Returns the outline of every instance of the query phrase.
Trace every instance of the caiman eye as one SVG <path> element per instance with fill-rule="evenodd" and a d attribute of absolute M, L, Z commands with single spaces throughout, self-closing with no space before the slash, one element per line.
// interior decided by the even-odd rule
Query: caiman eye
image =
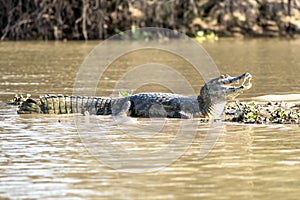
<path fill-rule="evenodd" d="M 221 79 L 224 79 L 229 77 L 229 75 L 227 74 L 223 74 L 222 76 L 221 74 Z"/>

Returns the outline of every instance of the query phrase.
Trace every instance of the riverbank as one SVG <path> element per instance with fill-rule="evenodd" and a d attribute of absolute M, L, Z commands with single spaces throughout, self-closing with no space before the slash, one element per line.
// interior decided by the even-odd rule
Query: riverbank
<path fill-rule="evenodd" d="M 152 0 L 136 1 L 127 1 L 81 0 L 59 1 L 10 1 L 0 0 L 0 6 L 3 10 L 0 13 L 0 36 L 1 40 L 72 40 L 105 39 L 117 33 L 131 29 L 134 27 L 162 27 L 180 31 L 194 38 L 200 30 L 206 33 L 213 33 L 220 37 L 287 37 L 292 38 L 297 37 L 300 33 L 300 4 L 299 0 L 247 0 L 243 1 L 227 0 L 200 0 L 178 1 L 171 0 L 167 1 Z"/>

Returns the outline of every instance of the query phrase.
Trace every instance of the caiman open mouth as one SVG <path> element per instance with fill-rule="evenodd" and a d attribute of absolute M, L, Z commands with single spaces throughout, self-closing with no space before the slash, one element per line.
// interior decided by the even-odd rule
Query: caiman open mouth
<path fill-rule="evenodd" d="M 223 83 L 221 87 L 222 87 L 226 94 L 226 97 L 232 99 L 239 95 L 240 94 L 245 90 L 247 90 L 251 88 L 252 86 L 251 82 L 252 76 L 250 73 L 245 73 L 243 74 L 235 77 L 231 77 L 228 75 L 224 75 L 226 76 L 224 81 L 223 79 L 222 83 Z"/>
<path fill-rule="evenodd" d="M 238 89 L 250 89 L 252 86 L 251 82 L 252 76 L 250 73 L 247 73 L 240 75 L 236 77 L 228 77 L 228 79 L 224 81 L 222 86 L 227 88 Z"/>

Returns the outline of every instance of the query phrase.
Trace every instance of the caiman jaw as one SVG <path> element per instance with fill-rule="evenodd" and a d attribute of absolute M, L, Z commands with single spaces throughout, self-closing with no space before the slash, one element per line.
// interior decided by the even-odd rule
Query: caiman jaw
<path fill-rule="evenodd" d="M 252 86 L 251 82 L 252 76 L 250 73 L 246 73 L 235 77 L 227 77 L 227 80 L 223 80 L 222 90 L 223 90 L 227 98 L 233 98 L 237 96 L 243 92 L 245 90 L 247 90 L 251 88 Z"/>

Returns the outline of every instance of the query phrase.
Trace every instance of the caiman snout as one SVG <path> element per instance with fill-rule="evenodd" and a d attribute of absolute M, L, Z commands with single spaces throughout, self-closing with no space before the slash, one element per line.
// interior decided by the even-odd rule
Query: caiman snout
<path fill-rule="evenodd" d="M 227 74 L 221 75 L 221 76 L 210 81 L 204 85 L 201 89 L 201 96 L 208 100 L 209 97 L 211 101 L 212 100 L 217 101 L 221 101 L 225 100 L 224 97 L 227 99 L 228 98 L 232 98 L 238 96 L 242 91 L 250 89 L 252 86 L 251 82 L 252 76 L 250 73 L 246 73 L 239 75 L 240 76 L 233 77 Z"/>

